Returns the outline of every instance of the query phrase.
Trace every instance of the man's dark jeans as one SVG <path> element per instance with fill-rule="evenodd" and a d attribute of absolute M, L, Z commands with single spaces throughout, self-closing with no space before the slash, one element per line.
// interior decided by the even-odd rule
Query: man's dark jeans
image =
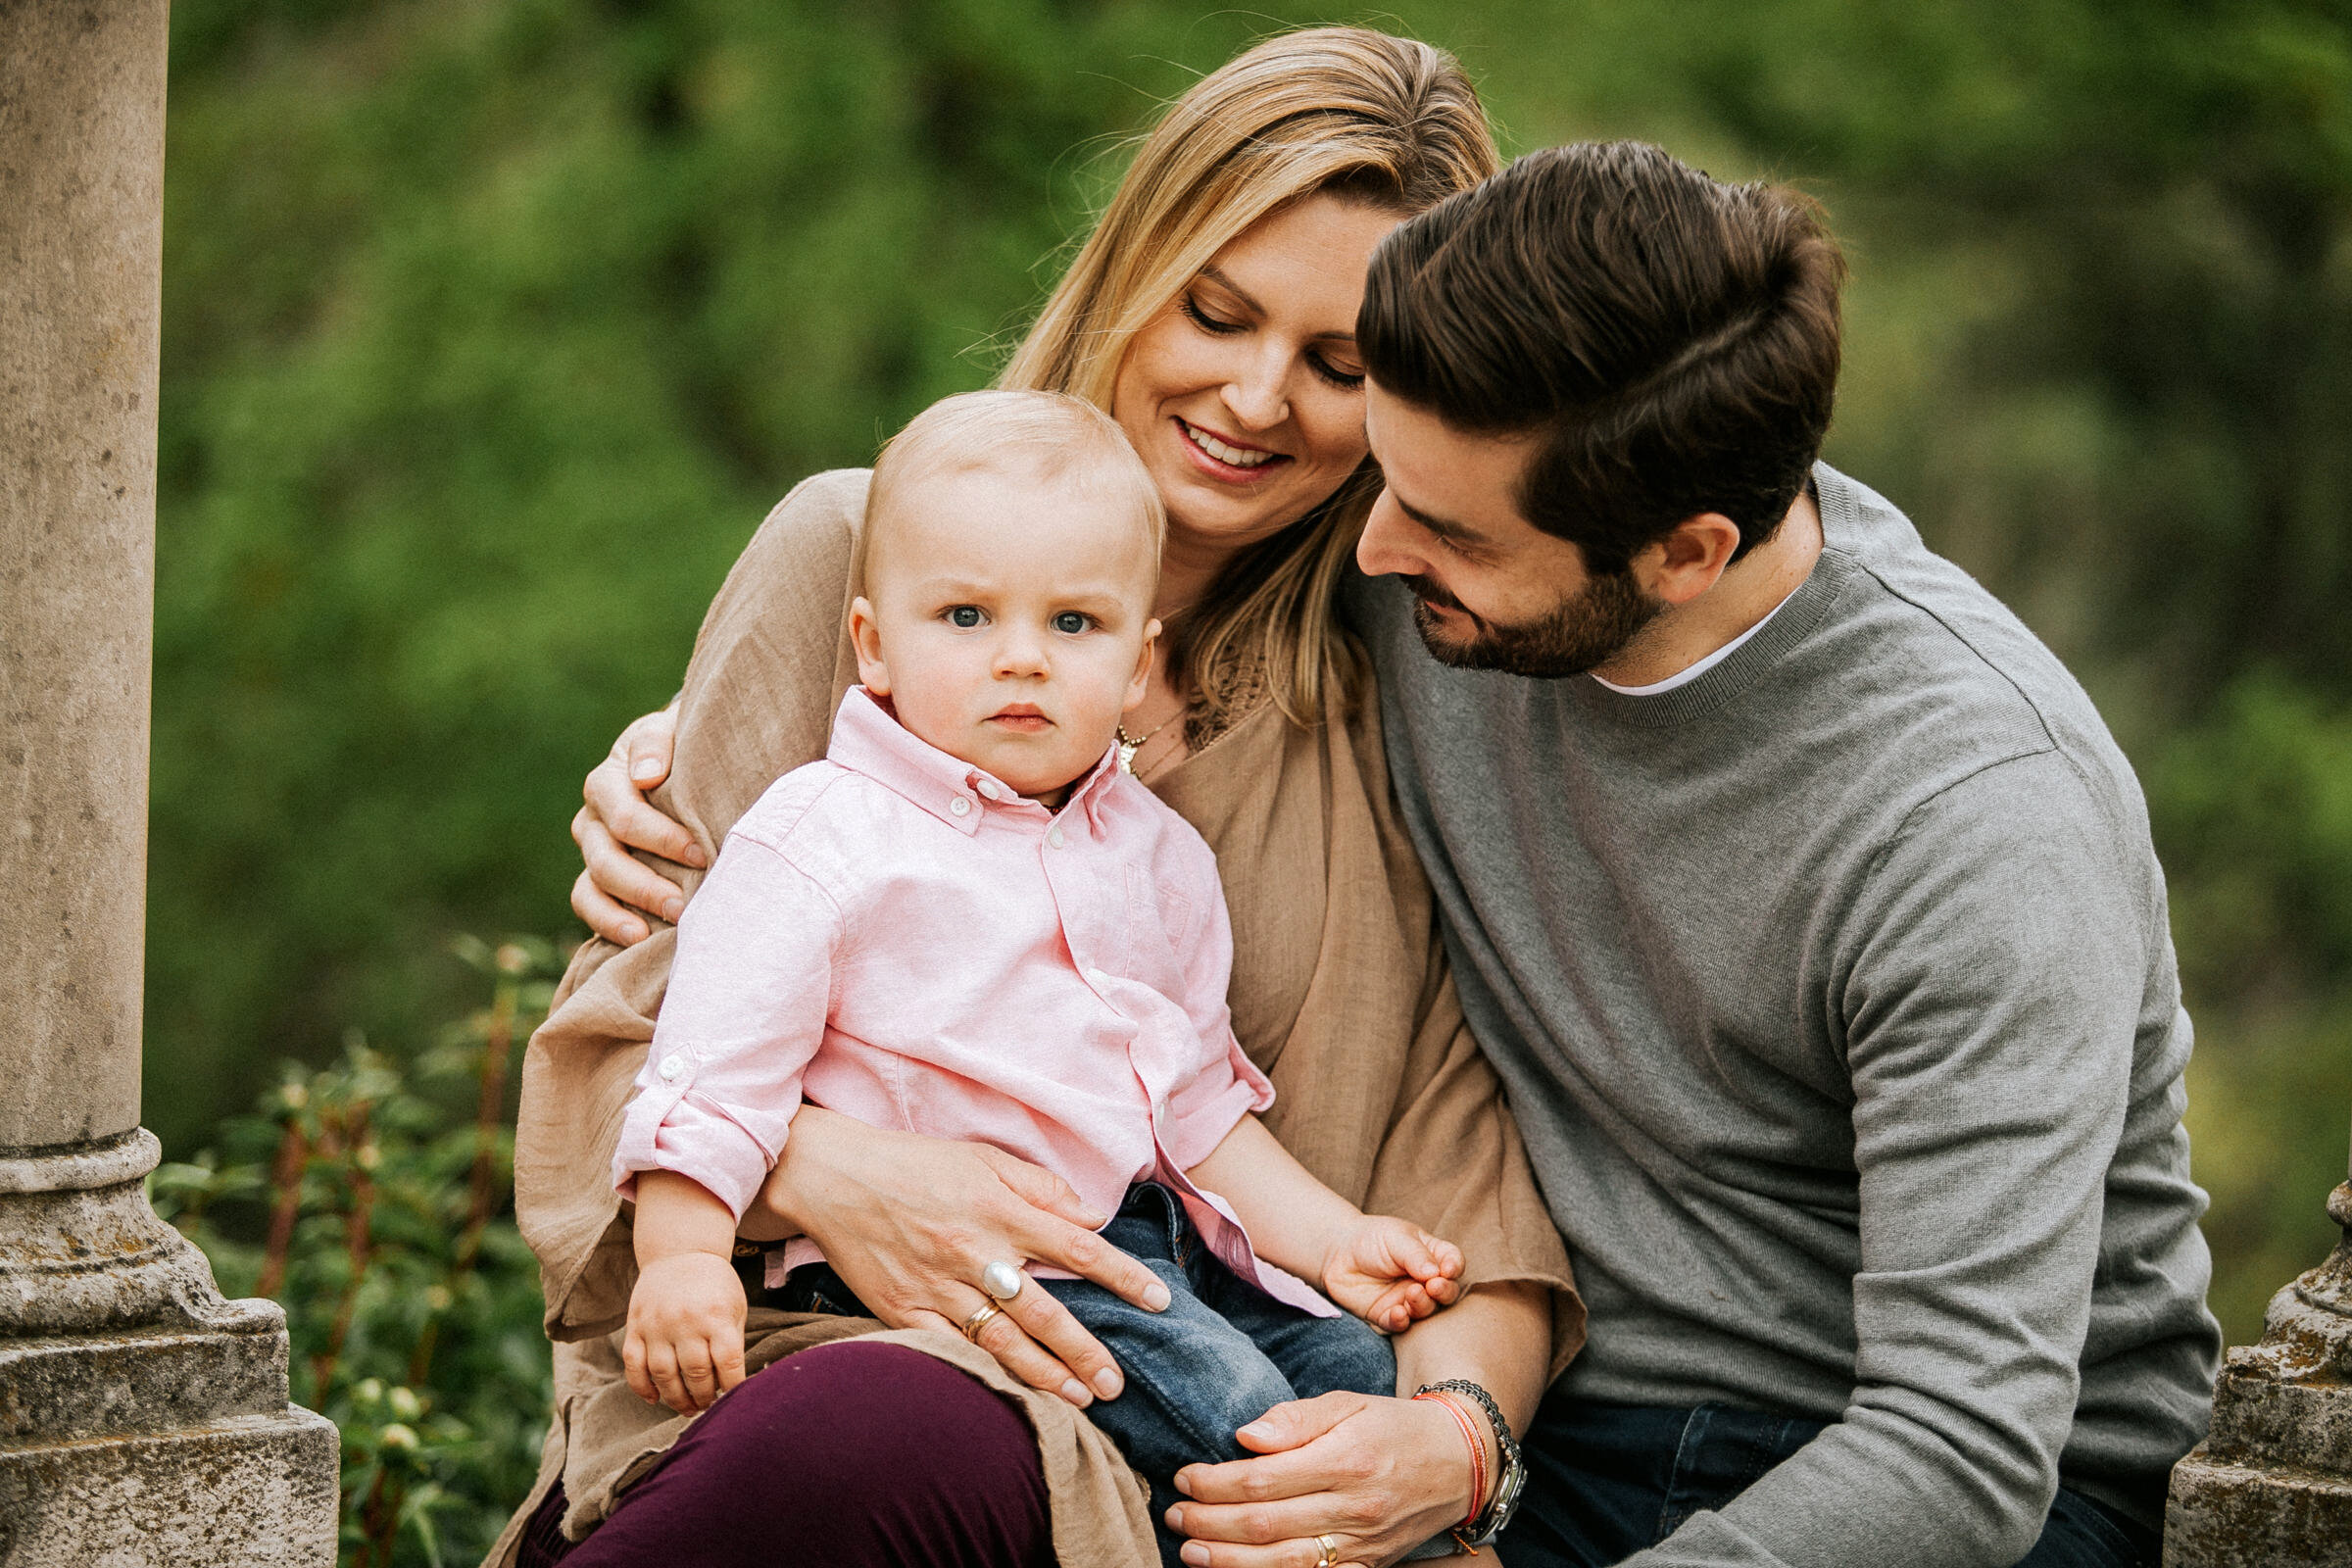
<path fill-rule="evenodd" d="M 1571 1399 L 1554 1391 L 1542 1404 L 1523 1445 L 1530 1472 L 1520 1510 L 1498 1544 L 1509 1568 L 1603 1568 L 1661 1542 L 1696 1512 L 1720 1508 L 1825 1429 L 1821 1422 L 1713 1404 L 1690 1409 L 1625 1406 Z M 2077 1492 L 2060 1488 L 2041 1538 L 2016 1568 L 2154 1568 L 2160 1552 L 2155 1533 Z M 1933 1521 L 1905 1521 L 1901 1529 L 1932 1530 Z"/>
<path fill-rule="evenodd" d="M 1343 1390 L 1384 1396 L 1395 1393 L 1396 1363 L 1386 1339 L 1351 1315 L 1320 1319 L 1274 1299 L 1239 1278 L 1211 1253 L 1171 1191 L 1145 1182 L 1132 1189 L 1102 1236 L 1146 1264 L 1170 1289 L 1171 1304 L 1159 1314 L 1138 1308 L 1102 1287 L 1085 1280 L 1039 1280 L 1118 1360 L 1127 1382 L 1120 1398 L 1092 1404 L 1089 1412 L 1151 1484 L 1152 1520 L 1164 1564 L 1178 1568 L 1181 1541 L 1160 1520 L 1181 1497 L 1171 1485 L 1175 1472 L 1189 1464 L 1248 1458 L 1234 1434 L 1276 1404 Z M 866 1314 L 829 1267 L 815 1263 L 794 1270 L 777 1304 L 787 1309 Z"/>

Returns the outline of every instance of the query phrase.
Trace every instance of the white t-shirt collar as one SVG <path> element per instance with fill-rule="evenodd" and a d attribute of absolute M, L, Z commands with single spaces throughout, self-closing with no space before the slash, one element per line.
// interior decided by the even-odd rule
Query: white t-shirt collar
<path fill-rule="evenodd" d="M 1595 673 L 1591 677 L 1610 690 L 1624 696 L 1646 697 L 1662 695 L 1695 680 L 1729 658 L 1763 629 L 1797 591 L 1793 590 L 1744 632 L 1684 669 L 1658 682 L 1637 686 L 1622 685 L 1608 680 Z"/>

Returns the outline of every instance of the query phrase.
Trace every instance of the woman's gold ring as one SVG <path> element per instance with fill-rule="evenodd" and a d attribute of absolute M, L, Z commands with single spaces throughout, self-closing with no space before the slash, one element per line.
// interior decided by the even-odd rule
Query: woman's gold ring
<path fill-rule="evenodd" d="M 1314 1568 L 1332 1568 L 1339 1560 L 1340 1545 L 1337 1540 L 1331 1534 L 1319 1534 L 1315 1539 L 1320 1549 L 1320 1553 Z"/>
<path fill-rule="evenodd" d="M 977 1336 L 990 1321 L 1001 1314 L 1001 1308 L 992 1300 L 985 1303 L 961 1323 L 961 1332 L 967 1340 L 977 1344 Z"/>

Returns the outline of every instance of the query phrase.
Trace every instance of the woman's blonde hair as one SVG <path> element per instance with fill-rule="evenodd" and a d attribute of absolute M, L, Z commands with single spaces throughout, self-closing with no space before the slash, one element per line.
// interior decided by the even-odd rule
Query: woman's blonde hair
<path fill-rule="evenodd" d="M 1325 27 L 1281 34 L 1261 42 L 1192 86 L 1146 135 L 1107 208 L 999 378 L 999 386 L 1073 393 L 1107 411 L 1122 358 L 1137 331 L 1170 305 L 1218 251 L 1267 214 L 1326 191 L 1409 216 L 1479 182 L 1500 167 L 1475 88 L 1451 55 L 1429 45 L 1358 27 Z M 1352 663 L 1341 657 L 1332 600 L 1378 484 L 1370 460 L 1303 518 L 1239 556 L 1172 634 L 1195 692 L 1188 729 L 1196 744 L 1230 724 L 1242 704 L 1261 688 L 1292 721 L 1310 725 L 1321 716 L 1329 683 L 1346 680 Z"/>

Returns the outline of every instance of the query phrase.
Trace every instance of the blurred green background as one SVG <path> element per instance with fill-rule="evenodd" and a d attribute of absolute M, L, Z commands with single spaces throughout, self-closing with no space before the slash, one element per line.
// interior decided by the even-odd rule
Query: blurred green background
<path fill-rule="evenodd" d="M 2325 1191 L 2344 1174 L 2352 1084 L 2352 15 L 2340 1 L 1948 0 L 1934 6 L 1715 0 L 1644 5 L 1436 0 L 1370 13 L 1266 4 L 1243 11 L 1079 0 L 176 0 L 172 10 L 146 1118 L 180 1154 L 274 1081 L 281 1056 L 326 1062 L 354 1028 L 390 1050 L 415 1049 L 473 1004 L 479 979 L 448 954 L 454 930 L 565 933 L 578 780 L 621 723 L 675 689 L 702 609 L 765 508 L 805 472 L 858 462 L 922 403 L 986 380 L 1155 107 L 1253 37 L 1286 24 L 1367 20 L 1451 48 L 1480 81 L 1509 152 L 1588 136 L 1647 136 L 1726 177 L 1786 176 L 1820 194 L 1850 250 L 1849 363 L 1829 457 L 1890 496 L 2050 640 L 2097 695 L 2149 791 L 2199 1038 L 2189 1114 L 2230 1338 L 2253 1338 L 2267 1294 L 2326 1252 Z"/>

